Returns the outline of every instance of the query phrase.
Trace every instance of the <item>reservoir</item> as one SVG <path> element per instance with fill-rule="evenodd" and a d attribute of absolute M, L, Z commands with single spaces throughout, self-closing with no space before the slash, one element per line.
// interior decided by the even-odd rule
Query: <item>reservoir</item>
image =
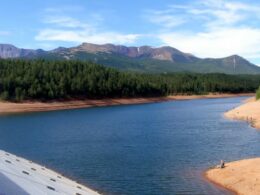
<path fill-rule="evenodd" d="M 232 121 L 224 118 L 222 113 L 239 105 L 246 97 L 208 99 L 175 101 L 138 105 L 116 106 L 34 113 L 19 114 L 0 117 L 0 149 L 18 155 L 46 166 L 82 183 L 103 194 L 141 195 L 200 194 L 230 194 L 230 193 L 206 181 L 203 176 L 203 172 L 210 167 L 218 164 L 220 160 L 231 161 L 260 156 L 260 133 L 241 121 Z"/>

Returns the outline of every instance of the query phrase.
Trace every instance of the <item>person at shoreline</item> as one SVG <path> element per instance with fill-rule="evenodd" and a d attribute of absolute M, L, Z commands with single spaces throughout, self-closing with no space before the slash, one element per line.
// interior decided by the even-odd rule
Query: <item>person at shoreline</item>
<path fill-rule="evenodd" d="M 225 162 L 226 161 L 222 160 L 220 162 L 220 167 L 221 169 L 225 168 Z"/>

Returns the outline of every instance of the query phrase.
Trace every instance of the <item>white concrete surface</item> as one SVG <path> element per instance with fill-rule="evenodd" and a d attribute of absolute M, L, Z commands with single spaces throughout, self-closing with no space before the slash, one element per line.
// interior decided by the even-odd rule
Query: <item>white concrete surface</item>
<path fill-rule="evenodd" d="M 24 195 L 28 194 L 37 195 L 97 195 L 100 194 L 82 185 L 63 176 L 56 172 L 37 164 L 20 157 L 14 155 L 4 151 L 0 150 L 0 180 L 3 187 L 0 186 L 0 194 L 12 195 L 14 194 Z"/>

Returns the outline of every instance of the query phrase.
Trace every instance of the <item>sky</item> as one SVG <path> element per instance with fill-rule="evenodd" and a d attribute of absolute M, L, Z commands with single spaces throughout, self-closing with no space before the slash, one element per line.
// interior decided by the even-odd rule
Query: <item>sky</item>
<path fill-rule="evenodd" d="M 215 58 L 224 57 L 235 54 L 241 55 L 256 64 L 260 65 L 260 2 L 256 0 L 160 0 L 55 0 L 10 0 L 1 2 L 0 11 L 0 43 L 7 43 L 12 44 L 18 47 L 35 49 L 40 48 L 47 50 L 53 49 L 60 46 L 67 47 L 76 46 L 84 42 L 100 44 L 109 43 L 131 46 L 138 46 L 147 45 L 155 47 L 166 46 L 171 46 L 184 52 L 191 53 L 199 57 L 211 57 Z"/>

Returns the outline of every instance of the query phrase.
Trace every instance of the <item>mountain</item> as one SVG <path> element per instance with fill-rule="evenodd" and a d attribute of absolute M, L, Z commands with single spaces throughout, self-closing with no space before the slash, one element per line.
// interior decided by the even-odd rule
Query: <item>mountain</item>
<path fill-rule="evenodd" d="M 156 48 L 148 46 L 134 47 L 130 47 L 119 45 L 108 44 L 100 45 L 88 43 L 84 43 L 78 46 L 69 48 L 60 47 L 50 51 L 26 49 L 21 49 L 9 44 L 0 44 L 0 58 L 18 58 L 33 59 L 37 58 L 54 59 L 58 59 L 92 61 L 107 66 L 116 68 L 122 70 L 143 72 L 158 73 L 181 72 L 185 71 L 188 72 L 213 73 L 214 72 L 230 74 L 260 74 L 260 67 L 256 66 L 245 59 L 237 55 L 233 55 L 225 58 L 199 58 L 191 54 L 183 52 L 171 47 L 162 47 Z"/>
<path fill-rule="evenodd" d="M 29 57 L 29 58 L 40 55 L 44 53 L 45 53 L 45 51 L 40 49 L 36 50 L 30 49 L 21 49 L 9 44 L 0 44 L 0 58 L 5 58 L 3 59 L 10 58 L 20 58 Z"/>
<path fill-rule="evenodd" d="M 186 54 L 176 49 L 171 47 L 167 47 L 153 48 L 149 46 L 133 47 L 129 47 L 118 45 L 109 44 L 99 45 L 87 43 L 83 43 L 82 45 L 69 49 L 72 53 L 79 52 L 84 52 L 91 53 L 95 54 L 100 53 L 115 54 L 124 56 L 132 58 L 148 58 L 160 60 L 167 60 L 173 62 L 192 62 L 197 59 L 197 58 L 190 54 Z"/>

